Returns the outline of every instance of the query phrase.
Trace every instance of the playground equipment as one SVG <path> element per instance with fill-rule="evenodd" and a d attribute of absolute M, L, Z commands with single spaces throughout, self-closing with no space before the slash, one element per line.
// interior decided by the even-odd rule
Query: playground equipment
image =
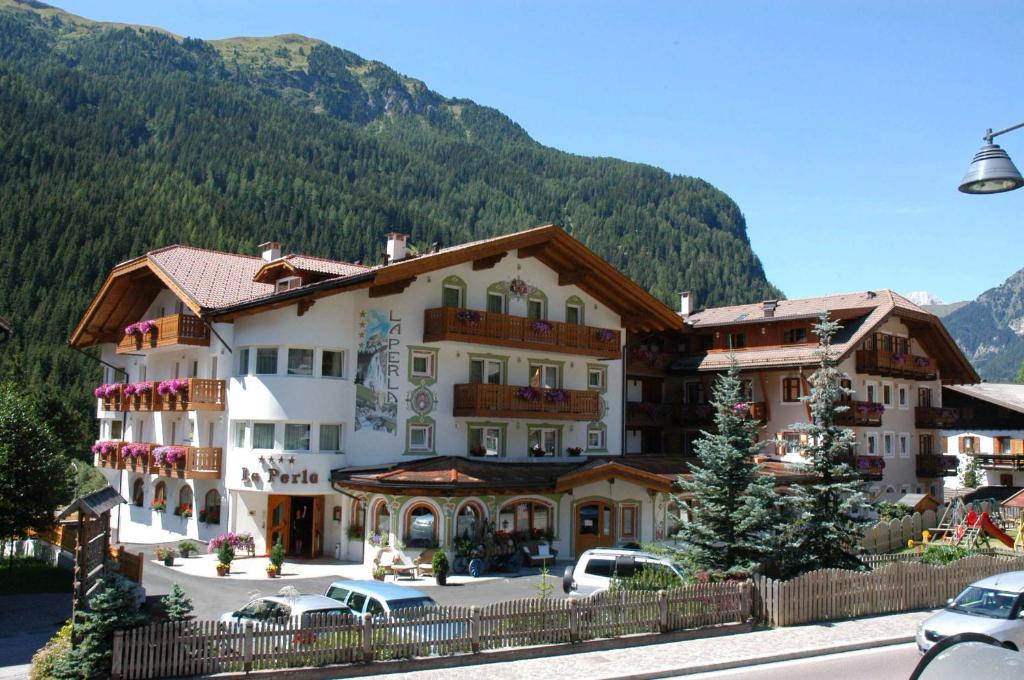
<path fill-rule="evenodd" d="M 1008 547 L 1017 550 L 1024 550 L 1024 544 L 1021 537 L 1021 530 L 1024 526 L 1024 517 L 1018 524 L 1016 541 L 1007 534 L 992 518 L 988 511 L 979 512 L 967 506 L 961 497 L 957 496 L 950 503 L 933 533 L 935 537 L 948 543 L 973 549 L 977 547 L 983 534 L 995 538 Z M 1017 507 L 1006 505 L 1016 496 L 1001 504 L 1005 507 Z M 1021 507 L 1024 507 L 1024 498 L 1020 498 Z M 997 512 L 997 516 L 1001 521 L 1001 517 Z"/>
<path fill-rule="evenodd" d="M 1016 508 L 1022 511 L 1018 519 L 1016 529 L 1016 537 L 1012 547 L 1016 551 L 1024 552 L 1024 491 L 1020 491 L 1004 501 L 1000 504 L 1005 508 Z"/>
<path fill-rule="evenodd" d="M 969 544 L 972 546 L 976 543 L 979 536 L 983 532 L 995 538 L 1008 547 L 1014 548 L 1014 539 L 1010 538 L 1006 533 L 993 523 L 988 512 L 983 512 L 977 515 L 973 510 L 968 512 L 966 525 L 969 527 L 965 531 L 974 531 L 974 543 Z"/>

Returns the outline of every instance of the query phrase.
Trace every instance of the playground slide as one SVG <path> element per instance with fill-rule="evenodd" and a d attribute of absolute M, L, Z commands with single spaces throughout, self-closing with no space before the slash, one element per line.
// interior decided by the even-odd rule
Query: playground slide
<path fill-rule="evenodd" d="M 973 511 L 969 511 L 967 518 L 968 524 L 973 527 L 978 526 L 985 532 L 998 540 L 1011 549 L 1014 547 L 1014 540 L 994 524 L 991 520 L 987 512 L 982 512 L 980 516 Z"/>

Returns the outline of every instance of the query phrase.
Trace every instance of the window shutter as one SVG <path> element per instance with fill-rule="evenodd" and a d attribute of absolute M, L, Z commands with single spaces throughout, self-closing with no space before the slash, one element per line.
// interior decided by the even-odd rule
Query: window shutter
<path fill-rule="evenodd" d="M 965 453 L 966 451 L 966 446 L 965 437 L 960 437 L 959 440 L 959 453 Z"/>
<path fill-rule="evenodd" d="M 776 433 L 775 439 L 775 443 L 776 455 L 783 456 L 785 452 L 786 447 L 783 433 Z"/>

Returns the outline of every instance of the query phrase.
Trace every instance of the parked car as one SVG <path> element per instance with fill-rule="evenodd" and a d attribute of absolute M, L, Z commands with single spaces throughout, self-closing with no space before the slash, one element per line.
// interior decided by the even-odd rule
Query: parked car
<path fill-rule="evenodd" d="M 433 599 L 421 591 L 410 587 L 374 580 L 339 580 L 330 584 L 325 594 L 326 597 L 344 605 L 355 614 L 388 615 L 401 610 L 416 607 L 433 607 L 438 605 Z"/>
<path fill-rule="evenodd" d="M 919 626 L 916 637 L 917 646 L 922 653 L 928 651 L 936 642 L 955 634 L 969 632 L 987 635 L 999 641 L 1004 647 L 1014 650 L 1024 650 L 1024 570 L 1000 574 L 980 580 L 970 585 L 955 598 L 951 599 L 945 609 L 924 620 Z"/>
<path fill-rule="evenodd" d="M 607 591 L 614 577 L 624 578 L 631 576 L 645 569 L 656 569 L 670 571 L 683 583 L 683 576 L 671 561 L 653 554 L 631 549 L 605 548 L 596 548 L 585 551 L 574 565 L 567 567 L 563 577 L 563 590 L 573 596 L 588 596 Z"/>
<path fill-rule="evenodd" d="M 230 623 L 251 621 L 261 623 L 270 623 L 283 624 L 294 618 L 298 618 L 302 624 L 306 624 L 311 615 L 329 615 L 340 616 L 353 614 L 348 608 L 336 600 L 320 595 L 307 594 L 293 597 L 266 596 L 255 598 L 238 610 L 223 614 L 219 620 L 223 623 Z"/>

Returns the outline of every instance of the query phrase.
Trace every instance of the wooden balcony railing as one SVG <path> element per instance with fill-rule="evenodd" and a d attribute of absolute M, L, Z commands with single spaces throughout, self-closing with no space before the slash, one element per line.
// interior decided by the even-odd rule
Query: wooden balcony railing
<path fill-rule="evenodd" d="M 930 380 L 936 377 L 935 363 L 927 357 L 882 350 L 857 350 L 856 355 L 856 369 L 858 373 L 865 373 L 884 376 L 901 377 L 922 380 Z"/>
<path fill-rule="evenodd" d="M 142 332 L 123 335 L 116 347 L 116 353 L 132 353 L 156 348 L 181 345 L 196 346 L 209 346 L 210 340 L 209 328 L 198 317 L 184 314 L 176 314 L 141 322 L 150 326 Z"/>
<path fill-rule="evenodd" d="M 96 467 L 118 470 L 124 469 L 124 464 L 120 457 L 121 442 L 99 442 L 93 447 L 94 455 L 94 463 Z"/>
<path fill-rule="evenodd" d="M 885 462 L 883 458 L 879 456 L 859 455 L 854 455 L 852 461 L 852 465 L 857 472 L 865 479 L 877 481 L 882 479 L 884 474 Z"/>
<path fill-rule="evenodd" d="M 454 386 L 454 403 L 453 416 L 458 417 L 541 418 L 563 420 L 594 421 L 601 418 L 601 405 L 599 393 L 586 390 L 542 389 L 509 385 L 477 384 L 459 384 Z"/>
<path fill-rule="evenodd" d="M 538 321 L 524 317 L 450 307 L 426 309 L 424 323 L 424 342 L 453 341 L 600 357 L 614 359 L 620 358 L 621 332 L 617 330 L 553 321 Z"/>
<path fill-rule="evenodd" d="M 160 381 L 151 381 L 121 386 L 121 394 L 110 398 L 113 406 L 115 401 L 118 408 L 113 410 L 138 411 L 175 411 L 224 410 L 225 402 L 226 386 L 224 381 L 198 378 L 189 378 L 185 389 L 179 390 L 177 394 L 167 393 L 161 394 Z M 149 386 L 140 390 L 139 385 Z"/>
<path fill-rule="evenodd" d="M 684 426 L 705 425 L 714 422 L 715 408 L 712 404 L 706 403 L 704 404 L 682 404 L 674 406 L 677 424 Z M 745 402 L 746 408 L 740 408 L 736 413 L 743 414 L 763 424 L 767 422 L 767 406 L 764 401 L 757 402 Z"/>
<path fill-rule="evenodd" d="M 630 423 L 661 423 L 669 418 L 676 407 L 671 404 L 667 404 L 648 402 L 631 402 L 626 402 L 626 421 Z"/>
<path fill-rule="evenodd" d="M 838 405 L 848 406 L 848 410 L 836 414 L 835 421 L 837 425 L 848 427 L 853 426 L 881 426 L 884 406 L 879 403 L 852 400 L 839 402 Z"/>
<path fill-rule="evenodd" d="M 1018 454 L 970 454 L 977 462 L 982 469 L 1024 471 L 1024 455 Z"/>
<path fill-rule="evenodd" d="M 916 474 L 920 477 L 937 477 L 956 476 L 958 467 L 958 458 L 954 455 L 924 454 L 916 456 Z"/>
<path fill-rule="evenodd" d="M 935 429 L 945 429 L 953 426 L 967 424 L 973 417 L 973 409 L 969 408 L 937 407 L 915 407 L 915 424 L 916 428 Z"/>
<path fill-rule="evenodd" d="M 185 452 L 185 458 L 177 461 L 173 466 L 162 465 L 158 466 L 155 461 L 150 463 L 150 473 L 162 476 L 181 479 L 219 479 L 222 474 L 222 449 L 218 447 L 181 447 Z"/>

